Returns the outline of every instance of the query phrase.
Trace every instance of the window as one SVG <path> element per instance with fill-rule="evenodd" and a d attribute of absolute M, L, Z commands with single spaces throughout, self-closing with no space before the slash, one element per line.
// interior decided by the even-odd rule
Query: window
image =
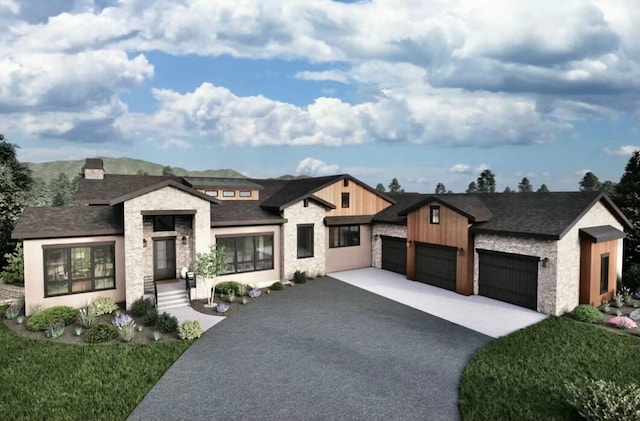
<path fill-rule="evenodd" d="M 440 224 L 440 207 L 438 206 L 431 206 L 430 209 L 430 223 L 433 224 Z"/>
<path fill-rule="evenodd" d="M 349 226 L 338 226 L 330 227 L 329 236 L 330 248 L 356 246 L 360 245 L 360 225 L 351 225 Z"/>
<path fill-rule="evenodd" d="M 600 294 L 607 292 L 609 284 L 609 253 L 601 254 L 601 264 L 600 287 Z"/>
<path fill-rule="evenodd" d="M 55 296 L 109 289 L 115 289 L 115 272 L 114 243 L 109 244 L 87 245 L 68 247 L 50 247 L 44 249 L 45 287 L 45 297 Z"/>
<path fill-rule="evenodd" d="M 348 187 L 349 185 L 349 180 L 348 178 L 344 178 L 343 181 L 343 185 L 344 187 Z"/>
<path fill-rule="evenodd" d="M 175 217 L 172 215 L 157 215 L 153 217 L 153 232 L 162 231 L 175 231 Z"/>
<path fill-rule="evenodd" d="M 240 197 L 251 197 L 251 191 L 240 191 L 239 194 Z"/>
<path fill-rule="evenodd" d="M 219 247 L 224 247 L 227 255 L 227 264 L 224 274 L 255 271 L 273 269 L 273 234 L 267 234 L 265 235 L 255 235 L 232 237 L 217 237 L 216 242 Z"/>
<path fill-rule="evenodd" d="M 348 193 L 341 193 L 341 200 L 342 208 L 349 208 L 350 202 L 350 194 Z"/>
<path fill-rule="evenodd" d="M 223 193 L 223 197 L 235 197 L 235 191 L 228 190 L 224 190 Z"/>
<path fill-rule="evenodd" d="M 303 202 L 303 207 L 307 208 L 308 206 L 309 208 L 309 199 L 304 199 Z"/>
<path fill-rule="evenodd" d="M 212 197 L 218 197 L 218 191 L 216 190 L 207 190 L 206 189 L 205 194 Z"/>
<path fill-rule="evenodd" d="M 308 224 L 304 225 L 297 225 L 297 258 L 306 258 L 314 256 L 314 228 L 313 224 Z"/>

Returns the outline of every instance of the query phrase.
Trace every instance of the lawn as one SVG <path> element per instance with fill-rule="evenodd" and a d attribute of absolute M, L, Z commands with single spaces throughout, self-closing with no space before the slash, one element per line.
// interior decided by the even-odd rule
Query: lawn
<path fill-rule="evenodd" d="M 74 345 L 57 343 L 53 340 L 38 340 L 24 337 L 12 332 L 0 321 L 0 412 L 6 419 L 89 420 L 124 420 L 162 375 L 189 346 L 191 342 L 181 341 L 141 344 L 95 345 Z"/>
<path fill-rule="evenodd" d="M 580 416 L 565 400 L 564 383 L 588 377 L 615 381 L 625 385 L 640 380 L 640 338 L 620 334 L 564 318 L 550 317 L 542 322 L 494 341 L 479 351 L 472 359 L 464 372 L 460 388 L 460 408 L 463 420 L 581 420 Z"/>

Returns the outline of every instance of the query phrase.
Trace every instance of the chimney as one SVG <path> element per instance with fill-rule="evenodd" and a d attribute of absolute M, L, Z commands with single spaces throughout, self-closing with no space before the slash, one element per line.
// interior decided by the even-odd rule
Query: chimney
<path fill-rule="evenodd" d="M 104 170 L 103 163 L 102 159 L 98 158 L 87 158 L 85 162 L 84 171 L 84 179 L 102 180 L 104 177 Z"/>

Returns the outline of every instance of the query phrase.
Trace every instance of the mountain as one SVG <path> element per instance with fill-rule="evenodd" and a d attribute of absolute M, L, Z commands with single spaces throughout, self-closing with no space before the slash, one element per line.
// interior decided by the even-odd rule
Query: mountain
<path fill-rule="evenodd" d="M 136 174 L 140 172 L 146 173 L 150 175 L 161 175 L 164 167 L 164 165 L 142 160 L 127 158 L 112 158 L 102 157 L 104 164 L 105 173 L 110 174 Z M 70 161 L 57 161 L 38 163 L 31 163 L 27 162 L 26 165 L 32 170 L 34 177 L 39 178 L 47 182 L 57 177 L 61 173 L 65 173 L 71 180 L 80 173 L 81 169 L 85 162 L 84 160 L 74 160 Z M 239 172 L 230 169 L 208 170 L 200 170 L 192 171 L 177 167 L 171 167 L 174 175 L 181 176 L 217 177 L 238 178 L 247 178 Z"/>

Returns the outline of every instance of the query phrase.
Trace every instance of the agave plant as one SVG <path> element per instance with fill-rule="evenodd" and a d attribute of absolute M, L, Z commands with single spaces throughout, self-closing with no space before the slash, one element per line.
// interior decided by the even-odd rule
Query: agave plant
<path fill-rule="evenodd" d="M 262 291 L 258 289 L 252 289 L 248 291 L 248 296 L 252 298 L 255 298 L 260 296 Z"/>
<path fill-rule="evenodd" d="M 216 311 L 220 313 L 224 313 L 224 312 L 228 311 L 229 307 L 229 305 L 224 303 L 221 303 L 216 306 Z"/>

